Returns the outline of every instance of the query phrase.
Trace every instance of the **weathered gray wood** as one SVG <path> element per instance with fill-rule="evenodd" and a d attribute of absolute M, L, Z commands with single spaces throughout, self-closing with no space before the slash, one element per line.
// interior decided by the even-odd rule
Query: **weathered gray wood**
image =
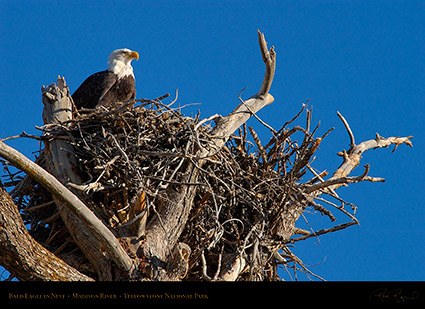
<path fill-rule="evenodd" d="M 132 261 L 128 256 L 112 233 L 75 194 L 59 183 L 63 188 L 64 195 L 60 196 L 56 194 L 53 195 L 84 224 L 85 228 L 69 214 L 60 207 L 59 208 L 63 214 L 65 221 L 71 225 L 70 234 L 77 233 L 73 236 L 77 243 L 81 243 L 82 248 L 86 255 L 91 259 L 95 267 L 102 271 L 98 266 L 106 266 L 107 263 L 100 249 L 101 246 L 119 267 L 128 272 L 132 271 L 133 265 Z M 43 118 L 45 125 L 57 124 L 72 119 L 72 105 L 68 87 L 66 85 L 64 78 L 58 78 L 57 85 L 53 84 L 43 89 L 43 102 L 45 107 L 43 110 Z M 46 147 L 51 156 L 57 175 L 67 182 L 78 183 L 82 183 L 75 171 L 77 164 L 72 156 L 72 148 L 64 141 L 57 140 L 50 143 L 46 143 Z M 97 238 L 100 243 L 94 242 L 90 235 L 84 229 L 86 228 Z M 104 274 L 108 272 L 103 269 Z"/>
<path fill-rule="evenodd" d="M 4 266 L 15 276 L 20 280 L 26 281 L 29 280 L 55 281 L 94 281 L 91 278 L 79 272 L 42 246 L 30 236 L 27 230 L 16 206 L 10 196 L 4 189 L 0 187 L 0 260 L 0 264 Z"/>
<path fill-rule="evenodd" d="M 200 149 L 197 155 L 202 159 L 195 162 L 188 162 L 186 169 L 188 175 L 184 182 L 189 183 L 196 183 L 199 174 L 199 170 L 205 161 L 203 159 L 211 156 L 218 151 L 227 141 L 231 135 L 253 115 L 274 101 L 273 96 L 268 93 L 274 77 L 276 56 L 273 46 L 269 51 L 263 34 L 258 31 L 258 36 L 260 48 L 266 68 L 265 76 L 259 92 L 246 101 L 239 104 L 235 110 L 227 116 L 219 118 L 215 126 L 212 131 L 213 135 L 214 143 L 209 149 Z M 173 189 L 169 190 L 168 197 L 159 213 L 147 228 L 146 241 L 144 245 L 144 251 L 147 256 L 157 260 L 165 262 L 169 259 L 173 259 L 172 252 L 186 224 L 192 206 L 195 193 L 195 188 L 190 186 L 184 186 L 179 192 Z M 226 273 L 225 278 L 237 278 L 237 274 Z M 238 267 L 233 269 L 241 271 Z"/>
<path fill-rule="evenodd" d="M 111 264 L 108 257 L 103 254 L 100 242 L 98 241 L 96 237 L 81 220 L 68 209 L 58 198 L 54 196 L 54 200 L 62 219 L 71 235 L 78 246 L 93 266 L 97 273 L 99 280 L 112 280 L 111 273 Z M 78 163 L 73 155 L 72 147 L 67 141 L 61 140 L 46 140 L 44 152 L 47 158 L 46 163 L 46 168 L 63 184 L 71 183 L 75 185 L 81 184 L 81 180 L 77 172 L 78 168 Z M 69 90 L 66 86 L 64 78 L 57 78 L 57 85 L 53 84 L 42 88 L 43 115 L 43 119 L 45 126 L 63 123 L 72 119 L 72 104 L 70 100 Z M 70 190 L 74 193 L 77 193 L 71 186 Z"/>
<path fill-rule="evenodd" d="M 110 230 L 93 214 L 81 200 L 61 183 L 52 175 L 17 151 L 0 141 L 0 156 L 6 159 L 46 188 L 50 192 L 66 207 L 81 220 L 103 245 L 104 249 L 119 267 L 129 272 L 133 267 L 133 263 Z M 58 95 L 60 100 L 66 96 L 56 86 L 52 86 Z M 60 163 L 56 165 L 60 168 L 64 166 Z M 63 82 L 62 90 L 66 87 Z M 57 112 L 52 114 L 56 116 Z M 45 98 L 49 96 L 42 96 Z"/>
<path fill-rule="evenodd" d="M 368 140 L 356 145 L 354 139 L 354 135 L 351 130 L 345 118 L 338 112 L 338 115 L 346 128 L 348 133 L 350 137 L 350 149 L 337 154 L 343 157 L 343 162 L 340 166 L 334 173 L 330 180 L 332 179 L 344 177 L 348 175 L 359 165 L 361 158 L 362 154 L 366 151 L 372 149 L 389 147 L 392 143 L 395 145 L 393 153 L 397 147 L 402 144 L 405 144 L 411 147 L 413 146 L 410 140 L 414 136 L 402 137 L 395 137 L 383 138 L 377 133 L 375 139 Z M 335 190 L 343 184 L 336 184 L 328 188 Z"/>
<path fill-rule="evenodd" d="M 130 271 L 133 266 L 131 260 L 111 232 L 87 207 L 81 200 L 61 183 L 52 175 L 16 150 L 0 141 L 0 156 L 8 160 L 11 164 L 20 169 L 46 188 L 51 193 L 65 206 L 82 221 L 104 246 L 105 250 L 118 265 L 126 271 Z"/>

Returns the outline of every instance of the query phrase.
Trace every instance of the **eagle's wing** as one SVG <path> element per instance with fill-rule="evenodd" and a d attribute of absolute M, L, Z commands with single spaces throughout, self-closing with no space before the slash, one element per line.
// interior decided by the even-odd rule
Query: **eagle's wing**
<path fill-rule="evenodd" d="M 117 75 L 111 72 L 107 71 L 109 73 L 106 77 L 105 75 L 104 86 L 103 90 L 101 93 L 97 102 L 97 105 L 107 105 L 114 102 L 116 98 L 111 98 L 110 91 L 113 86 L 117 83 L 118 79 Z M 111 96 L 114 97 L 115 95 Z"/>
<path fill-rule="evenodd" d="M 97 106 L 117 81 L 117 76 L 113 73 L 109 71 L 102 71 L 97 73 L 93 74 L 87 78 L 73 94 L 72 97 L 77 109 L 84 108 L 93 108 Z"/>

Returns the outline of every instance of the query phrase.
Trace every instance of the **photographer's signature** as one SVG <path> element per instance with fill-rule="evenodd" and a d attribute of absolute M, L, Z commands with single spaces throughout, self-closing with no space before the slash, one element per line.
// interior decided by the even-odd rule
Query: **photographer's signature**
<path fill-rule="evenodd" d="M 418 300 L 420 295 L 418 290 L 414 290 L 413 292 L 406 293 L 400 288 L 389 289 L 385 288 L 379 288 L 372 293 L 369 300 L 378 301 L 384 304 L 390 303 L 394 303 L 395 302 L 400 304 L 412 301 Z"/>

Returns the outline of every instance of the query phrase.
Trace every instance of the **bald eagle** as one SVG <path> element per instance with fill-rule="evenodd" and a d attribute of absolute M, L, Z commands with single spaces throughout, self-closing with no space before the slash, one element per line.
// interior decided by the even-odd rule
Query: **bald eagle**
<path fill-rule="evenodd" d="M 135 78 L 131 64 L 132 59 L 139 59 L 139 54 L 136 52 L 125 48 L 123 49 L 117 49 L 110 54 L 107 70 L 96 73 L 88 77 L 72 95 L 72 97 L 77 109 L 86 108 L 94 108 L 97 106 L 103 106 L 118 102 L 126 102 L 132 99 L 135 99 Z"/>

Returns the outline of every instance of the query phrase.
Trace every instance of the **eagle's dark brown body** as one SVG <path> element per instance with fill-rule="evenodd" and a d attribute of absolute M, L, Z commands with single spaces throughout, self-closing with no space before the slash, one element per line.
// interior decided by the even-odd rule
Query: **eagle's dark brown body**
<path fill-rule="evenodd" d="M 118 102 L 126 102 L 132 99 L 135 99 L 135 81 L 134 77 L 130 75 L 120 78 L 111 71 L 106 70 L 94 74 L 88 77 L 73 94 L 72 97 L 77 109 L 86 108 L 93 108 L 97 106 L 103 106 Z"/>

